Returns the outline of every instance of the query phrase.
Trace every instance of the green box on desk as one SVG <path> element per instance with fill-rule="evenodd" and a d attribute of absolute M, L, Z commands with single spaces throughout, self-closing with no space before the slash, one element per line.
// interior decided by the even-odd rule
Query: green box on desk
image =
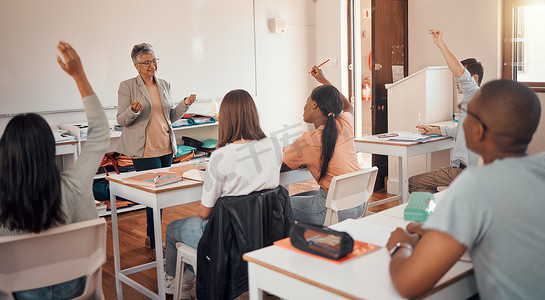
<path fill-rule="evenodd" d="M 428 192 L 412 192 L 410 198 L 407 205 L 404 211 L 404 218 L 406 221 L 425 222 L 430 214 L 434 211 L 436 204 L 433 194 Z"/>

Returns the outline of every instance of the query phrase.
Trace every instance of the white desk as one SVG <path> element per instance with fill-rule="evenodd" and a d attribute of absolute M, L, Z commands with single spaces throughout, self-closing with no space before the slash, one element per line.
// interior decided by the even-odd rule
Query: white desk
<path fill-rule="evenodd" d="M 292 299 L 403 299 L 393 287 L 389 274 L 389 267 L 390 257 L 385 247 L 373 252 L 340 264 L 337 264 L 292 251 L 278 246 L 272 246 L 244 254 L 244 259 L 248 261 L 249 277 L 250 299 L 262 299 L 262 292 L 266 291 L 282 298 Z M 356 239 L 384 246 L 389 238 L 391 232 L 397 227 L 403 227 L 408 223 L 404 220 L 394 216 L 378 213 L 371 216 L 356 220 L 346 220 L 330 227 L 334 229 L 348 232 Z M 434 299 L 465 299 L 477 292 L 472 263 L 463 261 L 458 261 L 423 298 Z"/>
<path fill-rule="evenodd" d="M 360 137 L 355 139 L 355 148 L 357 152 L 394 156 L 400 157 L 399 162 L 399 187 L 400 195 L 392 197 L 373 203 L 373 206 L 400 199 L 400 203 L 406 203 L 408 200 L 408 157 L 449 149 L 454 148 L 454 139 L 447 137 L 437 137 L 423 143 L 410 142 L 390 141 L 386 138 L 378 138 L 376 134 L 372 136 Z M 427 171 L 429 171 L 429 164 L 428 162 L 427 167 Z"/>
<path fill-rule="evenodd" d="M 68 142 L 60 142 L 55 144 L 56 148 L 56 154 L 57 156 L 61 156 L 62 164 L 62 171 L 64 171 L 70 167 L 70 165 L 76 161 L 78 156 L 78 141 L 70 141 Z M 67 156 L 68 155 L 72 155 L 72 159 L 71 163 L 67 164 L 65 162 L 65 156 Z"/>
<path fill-rule="evenodd" d="M 110 189 L 112 228 L 114 255 L 114 265 L 116 277 L 117 299 L 119 300 L 123 299 L 122 286 L 123 282 L 152 299 L 165 299 L 163 260 L 163 254 L 162 247 L 156 247 L 156 261 L 142 265 L 121 270 L 120 265 L 119 239 L 117 215 L 116 202 L 116 195 L 130 200 L 136 203 L 150 207 L 153 211 L 153 215 L 155 236 L 155 245 L 162 245 L 162 233 L 161 226 L 160 209 L 193 202 L 200 201 L 202 189 L 202 182 L 187 180 L 157 188 L 148 188 L 126 183 L 122 179 L 128 177 L 147 172 L 167 171 L 168 168 L 159 169 L 110 175 L 106 177 L 110 185 Z M 141 271 L 156 267 L 158 282 L 158 295 L 127 276 Z M 307 180 L 314 178 L 307 169 L 299 169 L 280 174 L 280 184 L 284 185 Z"/>

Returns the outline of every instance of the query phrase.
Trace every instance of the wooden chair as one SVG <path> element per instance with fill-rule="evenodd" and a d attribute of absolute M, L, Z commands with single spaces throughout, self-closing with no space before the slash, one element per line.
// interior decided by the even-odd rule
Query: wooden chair
<path fill-rule="evenodd" d="M 33 289 L 66 282 L 87 275 L 87 280 L 85 290 L 81 296 L 75 299 L 104 299 L 102 289 L 101 266 L 106 262 L 106 221 L 102 218 L 70 224 L 53 228 L 38 234 L 33 233 L 13 236 L 0 237 L 0 299 L 13 299 L 13 292 Z"/>
<path fill-rule="evenodd" d="M 364 211 L 362 217 L 367 215 L 369 200 L 373 192 L 374 186 L 378 171 L 378 167 L 373 167 L 342 175 L 336 176 L 332 179 L 327 196 L 325 205 L 327 209 L 326 217 L 324 221 L 324 226 L 327 226 L 335 224 L 339 222 L 338 215 L 338 211 L 344 210 L 356 207 L 364 204 Z"/>

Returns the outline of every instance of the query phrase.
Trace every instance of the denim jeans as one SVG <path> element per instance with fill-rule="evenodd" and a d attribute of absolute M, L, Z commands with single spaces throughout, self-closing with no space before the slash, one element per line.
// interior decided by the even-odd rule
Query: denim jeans
<path fill-rule="evenodd" d="M 323 225 L 326 215 L 327 210 L 325 206 L 327 194 L 321 187 L 319 190 L 308 191 L 293 195 L 290 198 L 295 220 L 306 223 L 318 225 Z M 364 209 L 364 205 L 359 206 L 351 209 L 343 210 L 338 212 L 339 221 L 341 221 L 350 218 L 354 219 L 362 216 Z"/>
<path fill-rule="evenodd" d="M 81 296 L 85 290 L 87 278 L 88 277 L 84 276 L 79 278 L 62 283 L 50 286 L 28 290 L 16 292 L 13 293 L 14 299 L 29 300 L 56 299 L 72 299 L 76 297 Z"/>
<path fill-rule="evenodd" d="M 171 167 L 173 154 L 169 154 L 160 157 L 146 158 L 133 158 L 134 167 L 136 171 L 141 171 L 159 168 L 166 167 Z M 150 237 L 150 245 L 151 249 L 155 249 L 154 229 L 152 208 L 147 207 L 146 210 L 147 234 L 148 237 Z M 161 211 L 161 220 L 162 218 L 162 209 Z"/>
<path fill-rule="evenodd" d="M 169 224 L 166 231 L 166 273 L 171 276 L 176 277 L 176 257 L 177 255 L 176 242 L 182 242 L 196 249 L 200 239 L 209 220 L 203 220 L 199 217 L 188 217 L 174 221 Z M 192 272 L 193 268 L 189 268 Z"/>

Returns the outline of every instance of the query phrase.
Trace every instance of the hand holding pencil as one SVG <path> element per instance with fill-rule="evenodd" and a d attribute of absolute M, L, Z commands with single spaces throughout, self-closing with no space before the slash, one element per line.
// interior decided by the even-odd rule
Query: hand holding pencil
<path fill-rule="evenodd" d="M 324 85 L 331 85 L 331 84 L 325 77 L 322 70 L 317 66 L 314 66 L 310 72 L 313 77 L 320 83 Z"/>
<path fill-rule="evenodd" d="M 417 125 L 416 127 L 418 133 L 426 135 L 441 135 L 441 132 L 439 127 L 438 126 L 422 125 Z"/>

